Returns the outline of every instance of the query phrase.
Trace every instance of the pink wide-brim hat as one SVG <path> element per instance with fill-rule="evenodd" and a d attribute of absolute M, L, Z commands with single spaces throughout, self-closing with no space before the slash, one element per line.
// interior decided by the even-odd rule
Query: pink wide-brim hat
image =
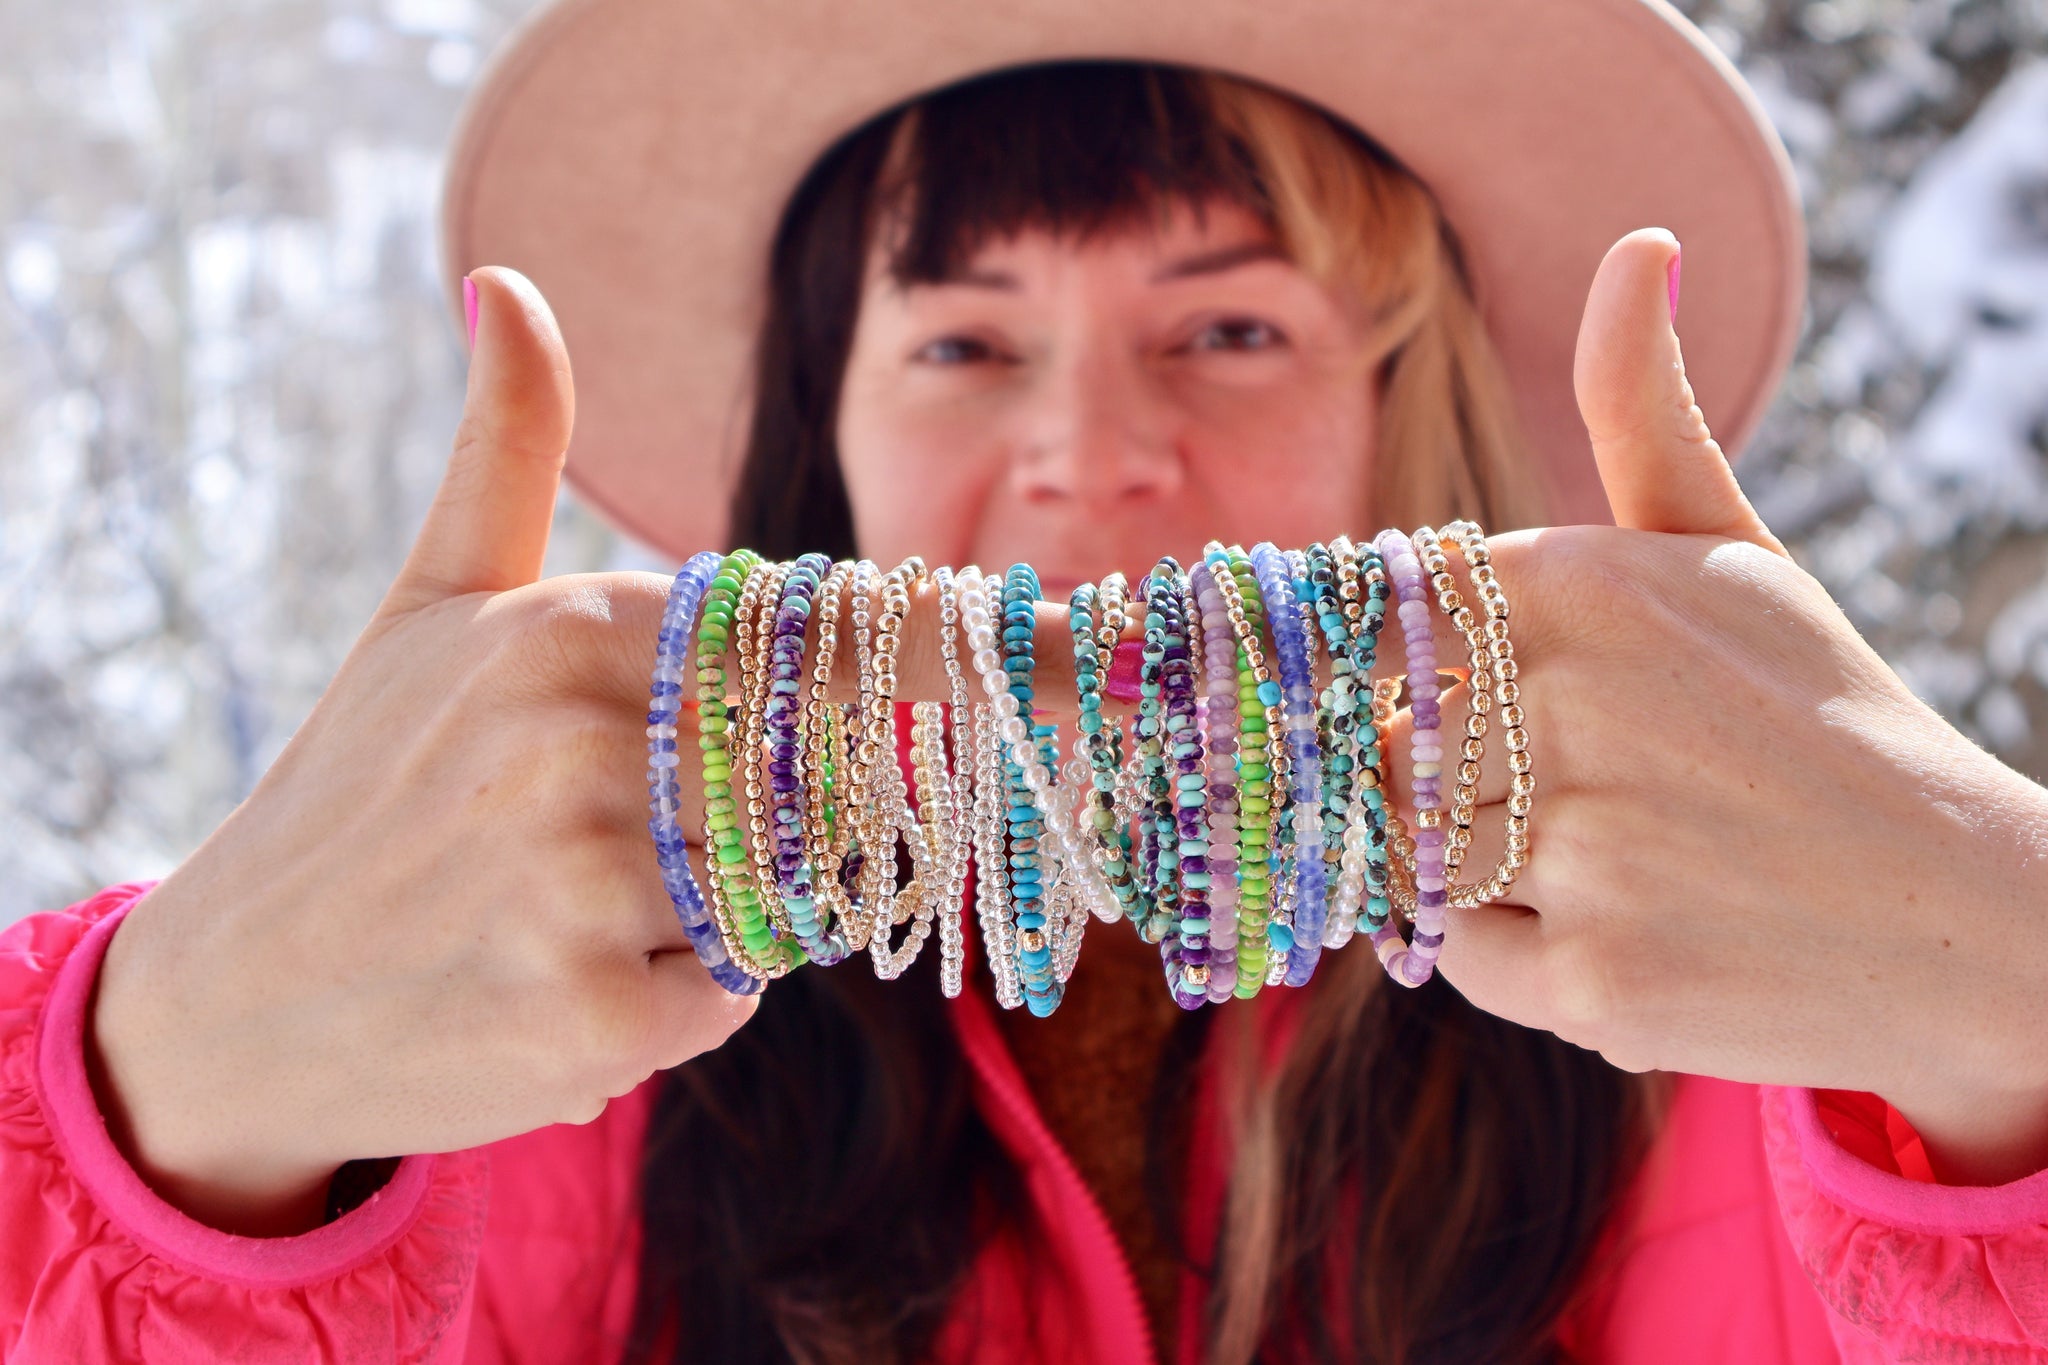
<path fill-rule="evenodd" d="M 1059 58 L 1112 57 L 1209 67 L 1265 83 L 1324 107 L 1375 137 L 1427 182 L 1466 246 L 1476 297 L 1554 491 L 1558 523 L 1612 521 L 1572 386 L 1575 343 L 1593 273 L 1612 243 L 1639 226 L 1668 227 L 1684 246 L 1681 342 L 1697 401 L 1731 459 L 1746 445 L 1789 365 L 1802 320 L 1806 274 L 1804 227 L 1792 165 L 1750 88 L 1704 34 L 1662 0 L 1029 0 L 968 4 L 953 0 L 556 0 L 529 15 L 493 56 L 462 110 L 447 165 L 441 209 L 441 259 L 453 325 L 463 326 L 462 276 L 479 265 L 507 265 L 529 276 L 553 308 L 572 362 L 577 410 L 564 476 L 576 495 L 622 532 L 680 561 L 701 548 L 726 548 L 728 505 L 748 429 L 753 343 L 765 309 L 768 249 L 790 192 L 824 149 L 871 115 L 928 90 L 997 68 Z"/>

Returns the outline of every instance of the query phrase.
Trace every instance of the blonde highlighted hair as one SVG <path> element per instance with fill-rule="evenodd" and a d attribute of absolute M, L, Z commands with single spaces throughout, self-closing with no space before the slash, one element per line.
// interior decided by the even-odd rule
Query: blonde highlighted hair
<path fill-rule="evenodd" d="M 1246 80 L 1212 71 L 1196 75 L 1218 121 L 1246 151 L 1268 195 L 1273 226 L 1292 260 L 1327 289 L 1362 308 L 1372 328 L 1362 364 L 1383 384 L 1371 524 L 1411 527 L 1469 515 L 1491 530 L 1548 523 L 1546 483 L 1520 430 L 1508 382 L 1470 291 L 1458 245 L 1429 189 L 1398 163 L 1340 130 L 1329 118 L 1295 98 Z"/>

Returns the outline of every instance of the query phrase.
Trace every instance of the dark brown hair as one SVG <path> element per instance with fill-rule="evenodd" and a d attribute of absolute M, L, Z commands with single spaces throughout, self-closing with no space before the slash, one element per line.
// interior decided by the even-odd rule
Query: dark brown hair
<path fill-rule="evenodd" d="M 1376 302 L 1389 330 L 1380 359 L 1406 382 L 1415 429 L 1451 433 L 1412 458 L 1457 468 L 1395 474 L 1407 498 L 1435 497 L 1423 520 L 1471 514 L 1497 530 L 1541 519 L 1540 498 L 1516 470 L 1505 399 L 1465 289 L 1455 239 L 1418 180 L 1361 131 L 1270 90 L 1216 74 L 1138 63 L 1081 61 L 1016 68 L 964 82 L 879 115 L 829 148 L 794 192 L 772 246 L 768 310 L 759 345 L 752 430 L 730 538 L 773 557 L 857 554 L 832 434 L 868 253 L 884 229 L 898 280 L 935 280 L 989 236 L 1032 225 L 1085 236 L 1171 203 L 1228 199 L 1264 216 L 1304 260 L 1302 217 L 1326 202 L 1335 158 L 1362 184 L 1360 212 L 1391 224 L 1372 250 L 1426 265 L 1380 271 Z M 1522 1362 L 1557 1358 L 1550 1339 L 1655 1116 L 1651 1091 L 1595 1054 L 1477 1010 L 1440 979 L 1412 992 L 1389 987 L 1368 948 L 1326 956 L 1285 1066 L 1233 1098 L 1238 1136 L 1220 1245 L 1190 1248 L 1170 1225 L 1166 1240 L 1208 1278 L 1207 1337 L 1215 1361 Z M 998 1219 L 1023 1228 L 1025 1205 L 1014 1169 L 976 1113 L 928 956 L 902 980 L 879 984 L 857 968 L 799 971 L 770 985 L 754 1018 L 722 1047 L 668 1074 L 647 1143 L 635 1350 L 645 1356 L 664 1324 L 681 1326 L 675 1361 L 913 1361 L 925 1356 L 981 1240 Z M 1169 1121 L 1201 1044 L 1246 1046 L 1247 1010 L 1191 1014 L 1168 1049 L 1155 1098 L 1153 1129 Z M 1159 1217 L 1177 1216 L 1170 1172 L 1148 1175 Z M 1311 150 L 1292 175 L 1275 144 L 1289 137 Z M 1387 507 L 1380 521 L 1406 525 L 1407 509 Z M 1368 271 L 1325 259 L 1325 275 Z"/>

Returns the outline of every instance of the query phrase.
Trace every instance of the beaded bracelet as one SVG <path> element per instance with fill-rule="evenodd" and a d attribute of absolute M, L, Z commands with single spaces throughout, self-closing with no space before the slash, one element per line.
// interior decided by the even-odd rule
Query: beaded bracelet
<path fill-rule="evenodd" d="M 1005 768 L 1010 790 L 1011 881 L 1019 972 L 1026 1007 L 1041 1018 L 1058 1009 L 1065 981 L 1054 965 L 1071 926 L 1051 897 L 1051 880 L 1058 870 L 1046 853 L 1046 820 L 1041 795 L 1052 782 L 1057 752 L 1047 743 L 1053 727 L 1035 724 L 1033 701 L 1035 606 L 1040 591 L 1036 573 L 1028 564 L 1017 564 L 1005 576 L 1003 600 L 1003 649 L 1009 701 L 997 695 L 998 730 L 1010 748 Z"/>
<path fill-rule="evenodd" d="M 1090 793 L 1087 803 L 1087 860 L 1108 884 L 1114 902 L 1094 901 L 1095 914 L 1106 922 L 1137 919 L 1140 896 L 1129 865 L 1116 814 L 1116 791 L 1123 760 L 1120 725 L 1102 713 L 1101 658 L 1104 651 L 1096 633 L 1097 608 L 1104 596 L 1094 584 L 1084 583 L 1075 589 L 1069 602 L 1069 626 L 1074 645 L 1077 700 L 1077 746 L 1080 760 L 1086 764 Z"/>
<path fill-rule="evenodd" d="M 975 759 L 974 855 L 977 872 L 977 912 L 985 955 L 995 980 L 998 1002 L 1008 1010 L 1024 1004 L 1017 962 L 1017 935 L 1009 897 L 1006 812 L 1008 808 L 1003 739 L 997 727 L 996 697 L 1008 695 L 1008 675 L 1003 667 L 984 578 L 978 569 L 970 566 L 958 574 L 962 619 L 973 664 L 989 702 L 973 707 L 973 752 Z"/>
<path fill-rule="evenodd" d="M 1472 694 L 1490 696 L 1492 678 L 1485 636 L 1475 614 L 1466 606 L 1447 567 L 1448 560 L 1433 528 L 1419 527 L 1410 537 L 1416 556 L 1436 595 L 1439 609 L 1466 638 Z M 1454 789 L 1449 803 L 1444 848 L 1444 875 L 1447 886 L 1455 877 L 1457 866 L 1470 840 L 1490 706 L 1484 703 L 1468 710 Z M 1412 719 L 1432 718 L 1441 726 L 1440 702 L 1435 699 L 1417 700 L 1411 710 Z M 1394 850 L 1412 879 L 1418 871 L 1413 843 L 1404 838 Z M 1416 907 L 1411 892 L 1395 901 L 1405 909 Z"/>
<path fill-rule="evenodd" d="M 1281 679 L 1284 745 L 1289 755 L 1292 780 L 1289 791 L 1293 814 L 1293 938 L 1284 981 L 1291 986 L 1303 986 L 1313 973 L 1321 951 L 1326 901 L 1325 869 L 1322 855 L 1321 798 L 1321 757 L 1315 735 L 1314 691 L 1304 628 L 1295 594 L 1294 580 L 1285 556 L 1271 542 L 1261 542 L 1251 552 L 1270 613 Z"/>
<path fill-rule="evenodd" d="M 857 906 L 844 873 L 849 855 L 855 850 L 854 821 L 844 814 L 842 792 L 850 774 L 848 707 L 829 701 L 829 688 L 838 644 L 838 621 L 841 601 L 856 572 L 851 560 L 834 564 L 815 594 L 818 646 L 799 736 L 809 757 L 811 780 L 803 785 L 803 850 L 812 867 L 812 892 L 821 920 L 846 927 L 858 923 Z"/>
<path fill-rule="evenodd" d="M 1388 975 L 1403 985 L 1418 986 L 1429 980 L 1443 939 L 1445 895 L 1443 868 L 1444 831 L 1441 824 L 1439 716 L 1433 707 L 1425 713 L 1411 712 L 1410 749 L 1411 796 L 1416 810 L 1415 859 L 1416 930 L 1405 944 L 1393 922 L 1373 933 L 1374 946 Z M 1434 641 L 1422 571 L 1409 537 L 1392 527 L 1382 532 L 1377 545 L 1395 585 L 1397 608 L 1404 632 L 1409 696 L 1416 706 L 1437 700 Z"/>
<path fill-rule="evenodd" d="M 690 638 L 699 605 L 721 563 L 721 556 L 707 550 L 689 559 L 676 575 L 667 598 L 657 641 L 657 654 L 648 713 L 651 830 L 666 889 L 691 946 L 715 982 L 731 994 L 746 995 L 760 991 L 762 980 L 742 970 L 729 954 L 690 865 L 686 841 L 679 824 L 680 792 L 677 776 L 680 758 L 676 744 L 683 678 L 690 666 Z"/>
<path fill-rule="evenodd" d="M 1362 914 L 1369 931 L 1385 924 L 1392 907 L 1388 893 L 1387 822 L 1381 752 L 1384 727 L 1370 682 L 1388 594 L 1387 578 L 1377 551 L 1340 537 L 1332 545 L 1335 611 L 1344 629 L 1331 632 L 1332 682 L 1327 696 L 1331 714 L 1333 780 L 1326 783 L 1326 836 L 1338 849 L 1338 873 L 1324 938 L 1325 947 L 1343 947 L 1355 933 Z"/>
<path fill-rule="evenodd" d="M 1185 1009 L 1206 1005 L 1211 963 L 1207 799 L 1202 737 L 1197 721 L 1185 574 L 1176 560 L 1163 556 L 1148 579 L 1147 652 L 1150 656 L 1155 621 L 1159 622 L 1161 695 L 1164 703 L 1161 737 L 1165 756 L 1161 774 L 1167 780 L 1154 786 L 1164 794 L 1158 813 L 1160 907 L 1172 922 L 1160 945 L 1170 994 Z"/>
<path fill-rule="evenodd" d="M 1271 918 L 1270 802 L 1270 768 L 1266 761 L 1269 726 L 1268 694 L 1274 702 L 1279 699 L 1278 685 L 1266 678 L 1263 651 L 1259 643 L 1256 583 L 1251 577 L 1249 560 L 1241 550 L 1211 541 L 1203 552 L 1222 599 L 1234 639 L 1240 714 L 1236 771 L 1238 795 L 1238 907 L 1239 933 L 1235 996 L 1248 999 L 1258 994 L 1275 962 L 1283 961 L 1292 945 L 1291 928 Z"/>
<path fill-rule="evenodd" d="M 1466 559 L 1475 589 L 1487 608 L 1486 636 L 1489 667 L 1494 679 L 1493 700 L 1499 704 L 1510 773 L 1504 852 L 1493 874 L 1480 883 L 1452 888 L 1451 904 L 1466 908 L 1505 896 L 1525 862 L 1528 843 L 1528 820 L 1535 787 L 1519 695 L 1518 671 L 1507 629 L 1509 606 L 1490 562 L 1490 554 L 1479 526 L 1466 518 L 1447 524 L 1443 531 Z M 1475 679 L 1472 705 L 1481 715 L 1487 711 Z"/>
<path fill-rule="evenodd" d="M 782 585 L 781 599 L 775 611 L 766 681 L 765 728 L 770 811 L 773 822 L 772 874 L 794 934 L 810 960 L 824 966 L 843 960 L 850 950 L 843 929 L 819 913 L 815 895 L 815 870 L 805 855 L 803 776 L 798 728 L 798 691 L 812 597 L 832 562 L 823 554 L 807 554 L 794 561 Z"/>
<path fill-rule="evenodd" d="M 1476 524 L 1289 549 L 1209 545 L 1190 571 L 1163 557 L 1133 599 L 1120 576 L 1077 589 L 1068 604 L 1078 710 L 1070 758 L 1063 764 L 1060 733 L 1035 709 L 1036 572 L 1019 563 L 997 585 L 973 569 L 928 571 L 914 557 L 893 570 L 811 554 L 774 564 L 747 550 L 693 558 L 672 584 L 648 710 L 650 829 L 679 922 L 723 988 L 745 994 L 804 963 L 829 964 L 864 948 L 883 978 L 901 975 L 937 929 L 942 993 L 962 989 L 966 870 L 977 867 L 975 902 L 999 1003 L 1050 1014 L 1075 966 L 1089 919 L 1130 921 L 1159 951 L 1170 996 L 1185 1009 L 1308 981 L 1321 954 L 1367 928 L 1389 977 L 1416 986 L 1433 974 L 1448 906 L 1497 898 L 1526 863 L 1533 786 L 1503 594 Z M 1490 877 L 1468 886 L 1455 881 L 1470 830 L 1488 715 L 1501 714 L 1512 773 L 1506 851 Z M 1389 808 L 1387 738 L 1402 680 L 1371 677 L 1389 600 L 1407 635 L 1414 837 Z M 1430 621 L 1431 596 L 1466 639 L 1474 699 L 1446 809 L 1439 672 Z M 693 651 L 705 798 L 706 880 L 696 882 L 679 827 L 677 730 Z M 896 661 L 913 596 L 933 585 L 948 698 L 897 703 Z M 1139 687 L 1131 739 L 1103 705 L 1103 656 L 1123 647 L 1136 652 Z M 853 638 L 857 700 L 830 699 L 840 634 Z M 1481 611 L 1466 605 L 1449 570 L 1449 551 L 1464 555 Z M 1142 605 L 1145 639 L 1124 644 L 1122 634 Z M 810 618 L 818 617 L 816 662 L 805 673 Z M 970 658 L 986 699 L 974 700 L 962 659 Z M 910 715 L 907 747 L 895 743 L 899 710 Z M 1405 943 L 1394 910 L 1415 923 Z"/>
<path fill-rule="evenodd" d="M 732 718 L 726 695 L 727 674 L 724 663 L 738 621 L 745 622 L 754 603 L 744 597 L 743 586 L 762 559 L 744 548 L 724 558 L 704 599 L 698 635 L 697 668 L 706 807 L 705 844 L 713 913 L 731 959 L 751 975 L 765 979 L 777 978 L 795 966 L 794 944 L 778 937 L 770 925 L 754 876 L 732 793 Z"/>
<path fill-rule="evenodd" d="M 947 834 L 950 851 L 942 900 L 938 909 L 941 962 L 941 992 L 947 998 L 957 997 L 962 990 L 965 958 L 962 912 L 971 843 L 972 755 L 963 737 L 969 708 L 967 684 L 961 664 L 958 591 L 950 569 L 942 565 L 932 572 L 940 597 L 940 639 L 942 663 L 948 679 L 948 709 L 934 708 L 931 765 L 944 781 L 945 811 L 939 822 Z M 954 741 L 950 762 L 943 741 L 949 728 Z M 948 710 L 953 720 L 950 726 L 944 721 Z M 933 817 L 926 815 L 927 829 Z"/>
<path fill-rule="evenodd" d="M 1203 559 L 1188 571 L 1202 629 L 1203 692 L 1208 733 L 1206 749 L 1210 944 L 1207 996 L 1210 1003 L 1220 1003 L 1233 995 L 1238 977 L 1238 944 L 1243 927 L 1238 916 L 1238 713 L 1237 642 L 1213 566 Z"/>

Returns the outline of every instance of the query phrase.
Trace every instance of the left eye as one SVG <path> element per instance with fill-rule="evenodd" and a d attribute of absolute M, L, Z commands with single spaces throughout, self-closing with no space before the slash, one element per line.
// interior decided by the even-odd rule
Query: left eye
<path fill-rule="evenodd" d="M 1278 329 L 1260 320 L 1252 318 L 1229 318 L 1210 324 L 1197 333 L 1192 343 L 1194 349 L 1248 350 L 1269 348 L 1285 340 Z"/>

